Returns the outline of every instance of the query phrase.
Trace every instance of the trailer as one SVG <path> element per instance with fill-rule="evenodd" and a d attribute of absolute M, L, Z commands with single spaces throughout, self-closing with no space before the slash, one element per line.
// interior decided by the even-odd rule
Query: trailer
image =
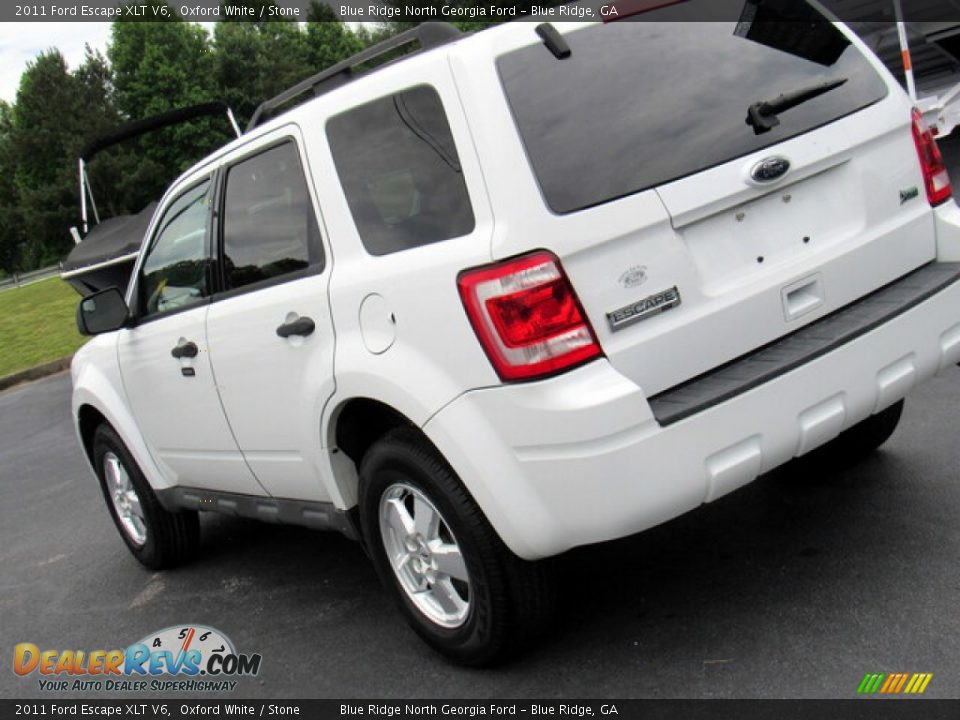
<path fill-rule="evenodd" d="M 138 213 L 102 219 L 88 178 L 87 165 L 96 154 L 110 147 L 162 128 L 213 115 L 225 115 L 238 138 L 241 133 L 231 109 L 223 102 L 209 102 L 167 112 L 123 125 L 89 142 L 81 151 L 78 163 L 81 221 L 80 226 L 69 229 L 76 245 L 62 263 L 60 276 L 84 296 L 109 287 L 117 287 L 126 290 L 134 263 L 158 203 L 152 201 Z"/>
<path fill-rule="evenodd" d="M 940 137 L 950 135 L 960 122 L 960 4 L 953 0 L 825 0 L 824 5 L 853 28 L 901 82 L 931 129 Z"/>

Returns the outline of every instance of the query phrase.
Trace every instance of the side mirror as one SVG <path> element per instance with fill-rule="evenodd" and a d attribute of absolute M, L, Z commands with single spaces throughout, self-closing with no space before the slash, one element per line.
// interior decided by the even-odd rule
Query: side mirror
<path fill-rule="evenodd" d="M 112 287 L 93 294 L 82 299 L 78 306 L 76 319 L 79 332 L 83 335 L 88 336 L 109 332 L 122 328 L 126 325 L 129 317 L 129 311 L 123 295 L 117 287 Z"/>

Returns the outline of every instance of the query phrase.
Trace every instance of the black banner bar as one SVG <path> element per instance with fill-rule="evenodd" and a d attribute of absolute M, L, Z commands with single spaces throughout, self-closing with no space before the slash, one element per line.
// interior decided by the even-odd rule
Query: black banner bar
<path fill-rule="evenodd" d="M 738 21 L 756 0 L 719 0 L 713 3 L 695 2 L 688 0 L 600 0 L 596 2 L 561 3 L 556 0 L 412 0 L 318 0 L 330 7 L 334 16 L 344 21 L 359 22 L 408 21 L 492 21 L 530 20 L 560 22 L 617 18 L 642 21 L 662 14 L 670 21 Z M 219 0 L 168 0 L 166 4 L 143 0 L 24 0 L 11 3 L 0 3 L 0 22 L 31 21 L 159 21 L 178 14 L 184 20 L 202 22 L 226 20 L 259 22 L 274 18 L 302 21 L 309 19 L 312 0 L 276 0 L 260 3 L 223 3 Z M 821 4 L 839 19 L 848 22 L 892 22 L 894 18 L 894 0 L 821 0 Z M 960 4 L 950 0 L 900 0 L 905 22 L 960 22 Z M 619 13 L 611 15 L 612 7 L 619 8 Z"/>
<path fill-rule="evenodd" d="M 118 718 L 148 720 L 195 720 L 199 718 L 308 718 L 312 720 L 338 720 L 350 718 L 405 720 L 449 720 L 453 718 L 594 718 L 653 720 L 883 720 L 956 720 L 960 715 L 960 700 L 859 698 L 851 700 L 520 700 L 513 701 L 465 700 L 166 700 L 146 699 L 118 700 L 0 700 L 0 718 Z"/>

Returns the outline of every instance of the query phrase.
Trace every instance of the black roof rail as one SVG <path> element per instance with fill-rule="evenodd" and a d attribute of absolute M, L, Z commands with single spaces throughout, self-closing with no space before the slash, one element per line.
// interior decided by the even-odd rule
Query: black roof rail
<path fill-rule="evenodd" d="M 441 46 L 462 37 L 464 33 L 448 22 L 424 22 L 416 27 L 390 38 L 371 47 L 312 76 L 259 105 L 248 123 L 247 132 L 287 110 L 286 105 L 304 94 L 312 92 L 313 97 L 319 96 L 353 79 L 355 68 L 399 48 L 418 41 L 423 51 Z"/>

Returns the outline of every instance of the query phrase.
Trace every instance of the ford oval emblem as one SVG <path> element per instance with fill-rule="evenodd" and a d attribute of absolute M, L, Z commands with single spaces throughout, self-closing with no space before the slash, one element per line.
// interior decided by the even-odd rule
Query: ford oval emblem
<path fill-rule="evenodd" d="M 634 288 L 644 283 L 647 279 L 646 266 L 632 266 L 620 275 L 618 279 L 621 285 L 625 288 Z"/>
<path fill-rule="evenodd" d="M 780 157 L 770 157 L 759 162 L 751 169 L 751 177 L 755 182 L 766 183 L 771 182 L 778 179 L 787 173 L 790 167 L 790 162 L 786 158 Z"/>

